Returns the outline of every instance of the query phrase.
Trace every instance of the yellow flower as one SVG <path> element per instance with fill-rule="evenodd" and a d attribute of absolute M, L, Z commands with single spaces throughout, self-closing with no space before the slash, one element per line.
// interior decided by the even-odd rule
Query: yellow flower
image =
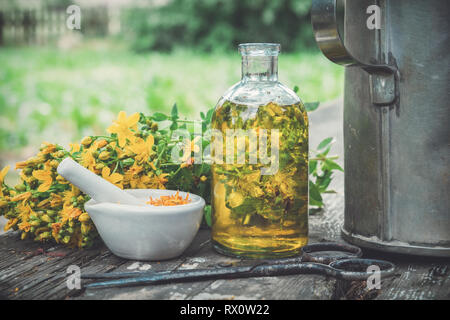
<path fill-rule="evenodd" d="M 90 220 L 90 219 L 89 215 L 86 212 L 82 214 L 78 217 L 78 220 L 81 222 L 86 222 Z"/>
<path fill-rule="evenodd" d="M 244 199 L 243 195 L 241 193 L 237 192 L 232 192 L 229 196 L 228 202 L 231 208 L 233 208 L 237 207 L 243 203 Z"/>
<path fill-rule="evenodd" d="M 45 165 L 45 166 L 50 167 L 56 169 L 59 165 L 60 161 L 59 161 L 55 159 L 53 160 L 48 160 Z"/>
<path fill-rule="evenodd" d="M 18 195 L 17 195 L 10 199 L 12 203 L 13 202 L 17 202 L 21 200 L 23 200 L 23 202 L 27 201 L 31 196 L 32 195 L 31 192 L 24 192 L 26 193 L 22 193 Z"/>
<path fill-rule="evenodd" d="M 41 185 L 38 187 L 37 191 L 40 192 L 46 192 L 51 186 L 53 181 L 52 177 L 52 173 L 51 171 L 47 169 L 48 170 L 34 170 L 32 174 L 33 176 L 34 177 L 40 181 L 42 181 Z"/>
<path fill-rule="evenodd" d="M 71 149 L 70 153 L 72 154 L 80 151 L 81 147 L 80 144 L 76 143 L 70 143 L 69 145 Z"/>
<path fill-rule="evenodd" d="M 25 170 L 22 170 L 19 175 L 21 179 L 22 180 L 28 183 L 29 185 L 34 179 L 31 175 L 29 176 L 26 175 L 24 171 Z"/>
<path fill-rule="evenodd" d="M 98 142 L 98 148 L 102 148 L 104 147 L 109 143 L 104 139 L 100 140 Z"/>
<path fill-rule="evenodd" d="M 72 206 L 65 206 L 61 212 L 61 217 L 62 217 L 61 221 L 63 224 L 67 221 L 76 218 L 82 214 L 82 213 L 81 209 L 77 208 L 75 208 Z"/>
<path fill-rule="evenodd" d="M 256 186 L 252 188 L 249 191 L 250 195 L 253 197 L 258 198 L 263 196 L 264 194 L 263 190 L 260 187 Z"/>
<path fill-rule="evenodd" d="M 31 214 L 34 214 L 35 216 L 35 212 L 31 209 L 30 205 L 24 202 L 20 203 L 19 203 L 17 207 L 17 211 L 21 213 L 18 214 L 18 218 L 23 221 L 28 221 L 29 218 Z"/>
<path fill-rule="evenodd" d="M 249 183 L 255 183 L 259 182 L 261 174 L 260 170 L 257 170 L 251 173 L 245 174 L 242 178 L 242 179 L 246 184 Z"/>
<path fill-rule="evenodd" d="M 131 183 L 134 179 L 137 179 L 140 172 L 142 172 L 143 168 L 143 167 L 136 164 L 136 162 L 125 172 L 124 179 L 125 184 Z"/>
<path fill-rule="evenodd" d="M 52 193 L 50 199 L 50 206 L 53 208 L 57 207 L 61 205 L 63 201 L 63 198 L 59 195 L 55 193 Z"/>
<path fill-rule="evenodd" d="M 127 118 L 126 112 L 121 111 L 118 116 L 117 120 L 113 121 L 113 124 L 106 130 L 110 133 L 116 133 L 118 138 L 118 143 L 121 148 L 126 144 L 127 137 L 130 141 L 133 136 L 134 138 L 134 133 L 130 129 L 137 131 L 137 124 L 140 117 L 139 113 L 135 113 L 131 115 Z"/>
<path fill-rule="evenodd" d="M 102 170 L 102 177 L 106 180 L 117 186 L 121 188 L 123 188 L 122 181 L 123 181 L 123 177 L 121 174 L 117 173 L 112 173 L 111 175 L 111 171 L 109 167 L 104 167 Z"/>
<path fill-rule="evenodd" d="M 133 176 L 134 175 L 138 175 L 141 171 L 142 173 L 143 168 L 144 167 L 140 166 L 135 163 L 128 169 L 127 173 Z"/>
<path fill-rule="evenodd" d="M 46 206 L 50 203 L 50 199 L 48 198 L 46 199 L 45 199 L 39 202 L 37 205 L 38 208 L 42 208 Z"/>
<path fill-rule="evenodd" d="M 13 218 L 8 221 L 4 227 L 4 231 L 6 232 L 7 231 L 15 225 L 16 225 L 19 220 L 18 218 Z"/>
<path fill-rule="evenodd" d="M 198 144 L 197 143 L 201 138 L 199 135 L 192 140 L 186 140 L 184 141 L 182 149 L 183 149 L 183 156 L 181 157 L 181 161 L 183 162 L 187 162 L 191 156 L 192 151 L 193 152 L 196 153 L 200 151 L 200 148 Z"/>
<path fill-rule="evenodd" d="M 154 165 L 153 161 L 151 162 L 149 162 L 150 167 L 154 170 L 156 171 L 157 170 L 155 165 Z"/>
<path fill-rule="evenodd" d="M 188 157 L 183 163 L 182 162 L 180 166 L 183 170 L 183 168 L 190 167 L 193 163 L 194 161 L 192 157 Z"/>
<path fill-rule="evenodd" d="M 110 155 L 111 156 L 109 152 L 107 151 L 103 151 L 99 154 L 98 158 L 101 160 L 105 160 L 109 159 Z"/>
<path fill-rule="evenodd" d="M 19 229 L 25 232 L 29 232 L 31 228 L 31 226 L 29 222 L 28 221 L 24 221 L 22 222 L 18 225 Z"/>
<path fill-rule="evenodd" d="M 60 223 L 53 223 L 51 227 L 52 227 L 52 235 L 56 241 L 57 242 L 59 242 L 59 232 L 62 226 L 62 224 Z"/>
<path fill-rule="evenodd" d="M 81 140 L 81 144 L 86 147 L 90 145 L 92 142 L 92 138 L 90 136 L 86 136 Z"/>
<path fill-rule="evenodd" d="M 141 138 L 136 138 L 133 143 L 129 145 L 127 149 L 131 151 L 135 154 L 136 154 L 135 159 L 138 163 L 140 163 L 144 161 L 149 161 L 149 157 L 154 153 L 152 149 L 152 148 L 154 144 L 154 138 L 152 135 L 148 135 L 147 140 L 145 140 Z"/>
<path fill-rule="evenodd" d="M 80 190 L 76 187 L 72 185 L 72 186 L 71 190 L 67 190 L 63 192 L 63 194 L 62 201 L 64 202 L 64 206 L 66 206 L 68 204 L 72 204 L 72 199 L 73 197 L 77 197 L 80 193 Z"/>
<path fill-rule="evenodd" d="M 96 160 L 93 154 L 98 148 L 97 142 L 94 142 L 89 148 L 84 150 L 81 155 L 81 159 L 80 163 L 86 168 L 87 168 L 91 171 L 95 171 Z"/>
<path fill-rule="evenodd" d="M 118 147 L 116 142 L 114 141 L 113 141 L 109 143 L 109 145 L 117 154 L 117 158 L 122 159 L 123 156 L 126 156 L 125 152 L 119 147 Z"/>
<path fill-rule="evenodd" d="M 16 163 L 15 169 L 22 169 L 27 167 L 31 167 L 37 164 L 43 163 L 45 161 L 45 157 L 41 155 L 38 154 L 38 155 L 29 159 L 28 160 Z"/>
<path fill-rule="evenodd" d="M 10 166 L 7 166 L 3 168 L 0 172 L 0 197 L 4 196 L 3 195 L 2 189 L 2 185 L 4 181 L 4 179 L 10 168 Z"/>
<path fill-rule="evenodd" d="M 82 236 L 83 235 L 87 235 L 91 229 L 91 225 L 90 225 L 86 223 L 81 223 L 81 228 L 80 228 Z"/>
<path fill-rule="evenodd" d="M 169 175 L 168 173 L 164 173 L 157 176 L 156 181 L 157 179 L 156 188 L 159 189 L 165 189 L 165 183 L 169 182 L 167 181 L 169 180 L 165 177 Z"/>
<path fill-rule="evenodd" d="M 56 146 L 55 145 L 48 142 L 43 142 L 43 146 L 41 152 L 39 153 L 43 154 L 47 154 L 52 153 L 56 150 Z"/>
<path fill-rule="evenodd" d="M 148 187 L 148 185 L 151 181 L 150 177 L 146 175 L 139 176 L 138 174 L 138 176 L 134 176 L 131 178 L 129 183 L 130 183 L 131 188 L 135 189 L 138 188 L 143 189 L 147 189 Z"/>
<path fill-rule="evenodd" d="M 69 184 L 70 182 L 66 180 L 62 176 L 58 174 L 56 177 L 56 181 L 60 184 Z"/>
<path fill-rule="evenodd" d="M 95 163 L 96 165 L 95 159 L 90 150 L 85 150 L 81 156 L 81 160 L 80 163 L 85 167 L 92 171 L 96 170 L 95 169 Z"/>
<path fill-rule="evenodd" d="M 284 111 L 283 110 L 280 106 L 274 103 L 269 103 L 266 107 L 266 111 L 270 113 L 272 115 L 270 116 L 278 115 L 282 115 Z"/>
<path fill-rule="evenodd" d="M 30 164 L 31 164 L 29 160 L 25 160 L 27 161 L 24 161 L 16 163 L 15 169 L 17 170 L 18 169 L 22 169 L 26 167 Z"/>
<path fill-rule="evenodd" d="M 274 185 L 277 186 L 283 195 L 283 197 L 289 198 L 293 198 L 295 193 L 294 189 L 297 184 L 295 180 L 292 178 L 292 174 L 295 173 L 295 168 L 294 170 L 290 170 L 285 172 L 279 171 L 273 176 L 272 180 Z"/>

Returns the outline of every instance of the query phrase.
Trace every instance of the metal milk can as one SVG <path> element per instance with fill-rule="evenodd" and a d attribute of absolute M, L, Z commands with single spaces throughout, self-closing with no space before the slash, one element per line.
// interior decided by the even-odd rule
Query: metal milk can
<path fill-rule="evenodd" d="M 449 2 L 438 0 L 418 1 L 312 0 L 311 18 L 316 41 L 323 54 L 332 61 L 345 66 L 344 120 L 345 170 L 345 219 L 342 231 L 344 239 L 357 245 L 389 252 L 433 256 L 450 257 L 449 164 L 449 91 Z"/>

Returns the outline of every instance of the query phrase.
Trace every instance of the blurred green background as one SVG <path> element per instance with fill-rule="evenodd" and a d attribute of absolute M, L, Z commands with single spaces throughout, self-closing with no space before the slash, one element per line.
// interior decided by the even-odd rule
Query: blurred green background
<path fill-rule="evenodd" d="M 42 141 L 51 141 L 65 146 L 85 135 L 102 134 L 120 110 L 131 112 L 169 112 L 175 102 L 180 111 L 187 118 L 198 119 L 199 113 L 213 107 L 224 92 L 240 79 L 240 57 L 235 48 L 242 42 L 276 42 L 282 44 L 282 53 L 279 58 L 279 80 L 291 88 L 298 85 L 300 97 L 306 102 L 335 100 L 343 94 L 343 69 L 329 62 L 316 48 L 310 24 L 310 0 L 280 0 L 276 1 L 258 0 L 156 0 L 152 1 L 132 0 L 47 0 L 0 1 L 0 167 L 23 159 L 35 153 Z M 71 30 L 65 25 L 70 15 L 66 10 L 70 4 L 78 5 L 81 10 L 81 30 Z"/>

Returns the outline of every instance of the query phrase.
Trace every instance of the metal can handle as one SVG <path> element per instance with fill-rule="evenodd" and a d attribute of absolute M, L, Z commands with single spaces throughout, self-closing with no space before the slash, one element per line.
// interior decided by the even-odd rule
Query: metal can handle
<path fill-rule="evenodd" d="M 380 106 L 392 105 L 397 99 L 398 95 L 397 90 L 397 80 L 399 76 L 398 69 L 394 66 L 386 64 L 370 64 L 364 63 L 355 58 L 346 48 L 342 39 L 339 29 L 339 24 L 343 24 L 343 20 L 339 21 L 337 16 L 338 8 L 345 13 L 345 1 L 341 0 L 312 0 L 311 21 L 315 39 L 319 48 L 328 59 L 337 64 L 345 66 L 356 66 L 360 67 L 370 74 L 371 81 L 370 85 L 372 100 L 372 104 Z"/>
<path fill-rule="evenodd" d="M 328 59 L 337 64 L 347 66 L 359 64 L 347 50 L 342 40 L 339 30 L 337 15 L 338 4 L 344 7 L 344 3 L 342 1 L 332 0 L 312 0 L 311 17 L 311 21 L 315 39 L 319 48 Z"/>

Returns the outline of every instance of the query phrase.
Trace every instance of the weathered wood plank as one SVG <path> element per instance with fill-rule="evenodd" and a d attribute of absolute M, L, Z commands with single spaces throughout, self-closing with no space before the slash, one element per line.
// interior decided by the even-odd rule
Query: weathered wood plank
<path fill-rule="evenodd" d="M 301 275 L 297 276 L 273 277 L 209 281 L 148 286 L 140 286 L 132 288 L 89 289 L 79 298 L 88 299 L 93 298 L 110 299 L 198 299 L 202 300 L 207 299 L 320 299 L 330 299 L 334 294 L 334 280 L 319 276 L 308 276 Z M 208 243 L 197 252 L 187 254 L 185 260 L 177 266 L 171 265 L 170 270 L 209 268 L 214 267 L 220 264 L 235 263 L 238 259 L 223 256 L 217 253 L 211 248 L 212 244 Z M 202 230 L 197 238 L 209 238 L 209 230 Z M 151 269 L 157 271 L 153 264 Z"/>
<path fill-rule="evenodd" d="M 210 249 L 209 230 L 200 230 L 193 243 L 188 249 L 180 258 L 167 261 L 155 262 L 135 262 L 131 261 L 114 271 L 130 271 L 130 267 L 137 271 L 143 267 L 146 270 L 160 271 L 167 270 L 176 270 L 200 268 L 212 267 L 222 261 L 234 261 L 229 258 L 221 256 L 219 257 Z M 206 281 L 204 282 L 188 283 L 170 284 L 150 286 L 143 286 L 119 288 L 89 289 L 79 298 L 82 299 L 178 299 L 193 293 L 199 292 L 212 281 Z"/>
<path fill-rule="evenodd" d="M 68 297 L 70 295 L 70 291 L 67 287 L 66 283 L 67 275 L 67 267 L 71 264 L 60 264 L 57 269 L 53 270 L 46 281 L 33 288 L 27 294 L 28 299 L 60 299 Z M 105 248 L 98 253 L 84 262 L 77 258 L 72 264 L 76 265 L 90 273 L 93 272 L 109 272 L 127 262 L 115 256 Z"/>
<path fill-rule="evenodd" d="M 381 290 L 369 292 L 366 288 L 364 282 L 339 282 L 322 276 L 308 275 L 210 281 L 161 285 L 88 290 L 73 299 L 192 299 L 196 300 L 215 299 L 353 299 L 450 299 L 449 261 L 390 255 L 366 250 L 365 257 L 385 259 L 392 261 L 398 265 L 397 277 L 383 280 Z M 20 241 L 17 234 L 8 233 L 0 237 L 0 289 L 2 298 L 15 299 L 64 299 L 71 294 L 65 283 L 66 268 L 71 264 L 79 265 L 83 272 L 139 271 L 146 270 L 173 270 L 187 268 L 201 268 L 214 267 L 220 262 L 234 262 L 238 260 L 220 255 L 213 251 L 209 240 L 209 230 L 200 230 L 192 245 L 180 258 L 167 261 L 153 262 L 138 262 L 121 259 L 111 254 L 104 245 L 88 250 L 74 250 L 61 247 L 36 243 L 29 241 Z M 326 210 L 310 217 L 310 234 L 311 242 L 326 241 L 342 241 L 339 236 L 339 230 L 342 223 L 342 195 L 327 195 L 326 201 L 327 205 Z"/>
<path fill-rule="evenodd" d="M 334 280 L 326 279 L 325 277 L 316 275 L 293 275 L 295 276 L 272 277 L 262 277 L 247 279 L 219 280 L 214 281 L 199 293 L 182 298 L 197 300 L 226 299 L 241 300 L 254 299 L 259 300 L 263 299 L 270 300 L 316 299 L 331 299 L 334 293 Z"/>
<path fill-rule="evenodd" d="M 45 287 L 49 285 L 49 279 L 53 277 L 52 273 L 65 272 L 68 265 L 75 264 L 79 264 L 92 258 L 99 254 L 98 250 L 93 250 L 79 251 L 64 248 L 62 252 L 62 256 L 48 256 L 49 252 L 42 251 L 42 253 L 34 256 L 23 263 L 13 265 L 7 269 L 1 271 L 2 282 L 1 286 L 7 286 L 10 288 L 8 298 L 21 299 L 30 297 L 31 293 L 43 286 Z"/>
<path fill-rule="evenodd" d="M 450 261 L 437 261 L 427 261 L 421 262 L 403 261 L 397 262 L 398 268 L 398 272 L 397 276 L 386 280 L 382 282 L 380 293 L 376 298 L 385 300 L 387 299 L 416 300 L 429 300 L 450 299 Z"/>

